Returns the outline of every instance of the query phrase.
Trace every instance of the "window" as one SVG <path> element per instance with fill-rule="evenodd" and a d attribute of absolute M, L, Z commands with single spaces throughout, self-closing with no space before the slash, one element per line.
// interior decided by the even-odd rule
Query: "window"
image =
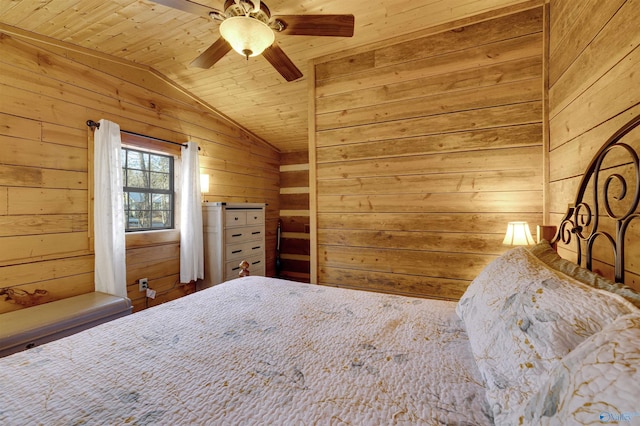
<path fill-rule="evenodd" d="M 174 158 L 171 156 L 137 150 L 129 148 L 122 148 L 123 178 L 124 190 L 125 232 L 164 229 L 174 229 Z"/>

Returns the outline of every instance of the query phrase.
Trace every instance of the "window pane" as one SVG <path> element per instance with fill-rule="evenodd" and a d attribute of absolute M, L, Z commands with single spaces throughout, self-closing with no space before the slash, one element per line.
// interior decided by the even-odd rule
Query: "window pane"
<path fill-rule="evenodd" d="M 135 170 L 129 170 L 127 173 L 128 179 L 127 186 L 131 188 L 149 188 L 149 179 L 148 172 L 141 171 Z"/>
<path fill-rule="evenodd" d="M 133 229 L 140 228 L 141 228 L 141 224 L 139 219 L 138 218 L 134 216 L 132 212 L 128 212 L 130 213 L 126 216 L 128 217 L 127 228 Z"/>
<path fill-rule="evenodd" d="M 173 157 L 125 148 L 122 150 L 123 176 L 123 181 L 125 189 L 124 202 L 124 210 L 127 222 L 126 227 L 127 231 L 155 229 L 168 229 L 173 228 L 174 207 L 173 202 Z"/>
<path fill-rule="evenodd" d="M 141 169 L 142 163 L 142 154 L 141 152 L 133 151 L 127 151 L 127 167 L 130 168 Z"/>
<path fill-rule="evenodd" d="M 130 169 L 145 170 L 149 170 L 149 154 L 137 151 L 129 150 L 127 158 L 127 167 Z"/>
<path fill-rule="evenodd" d="M 170 161 L 169 157 L 159 156 L 155 155 L 151 155 L 150 162 L 151 160 L 150 169 L 151 171 L 162 172 L 166 173 L 170 171 L 169 167 Z"/>
<path fill-rule="evenodd" d="M 155 210 L 167 210 L 171 208 L 170 199 L 171 201 L 170 195 L 168 194 L 153 194 L 153 202 L 152 209 Z"/>
<path fill-rule="evenodd" d="M 157 189 L 170 190 L 170 175 L 165 173 L 161 173 L 151 172 L 151 189 Z"/>
<path fill-rule="evenodd" d="M 149 201 L 149 194 L 136 192 L 129 192 L 129 210 L 150 210 L 151 207 Z"/>
<path fill-rule="evenodd" d="M 147 210 L 143 210 L 141 211 L 135 211 L 136 215 L 140 222 L 140 227 L 143 228 L 147 228 L 147 229 L 151 227 L 151 211 Z"/>
<path fill-rule="evenodd" d="M 167 228 L 171 227 L 171 211 L 154 211 L 152 226 L 154 228 Z"/>

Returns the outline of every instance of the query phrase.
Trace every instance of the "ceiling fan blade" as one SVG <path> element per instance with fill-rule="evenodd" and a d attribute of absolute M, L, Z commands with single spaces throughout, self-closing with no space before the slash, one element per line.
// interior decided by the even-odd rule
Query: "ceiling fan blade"
<path fill-rule="evenodd" d="M 215 9 L 193 2 L 189 0 L 150 0 L 156 3 L 169 7 L 186 12 L 202 16 L 210 19 L 212 11 L 215 14 L 221 14 L 221 12 Z"/>
<path fill-rule="evenodd" d="M 262 54 L 273 67 L 284 77 L 286 81 L 293 81 L 303 77 L 302 73 L 280 47 L 275 43 L 268 47 Z"/>
<path fill-rule="evenodd" d="M 294 35 L 322 36 L 352 37 L 354 33 L 354 26 L 355 20 L 354 15 L 280 15 L 275 18 L 284 23 L 286 27 L 282 31 L 283 34 Z"/>
<path fill-rule="evenodd" d="M 190 67 L 197 67 L 207 69 L 211 67 L 223 57 L 227 53 L 232 49 L 231 45 L 223 38 L 221 37 L 200 55 L 191 62 Z"/>

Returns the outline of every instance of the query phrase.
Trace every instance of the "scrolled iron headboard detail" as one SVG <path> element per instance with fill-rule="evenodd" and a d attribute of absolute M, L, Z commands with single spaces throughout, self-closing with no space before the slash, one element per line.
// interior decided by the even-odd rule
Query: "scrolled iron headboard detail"
<path fill-rule="evenodd" d="M 568 209 L 559 226 L 552 243 L 561 242 L 568 245 L 574 240 L 576 241 L 577 263 L 582 266 L 582 254 L 584 249 L 586 269 L 592 270 L 593 256 L 593 247 L 596 240 L 604 238 L 610 245 L 613 251 L 616 282 L 624 283 L 624 274 L 625 234 L 631 221 L 640 217 L 638 206 L 640 202 L 640 161 L 637 151 L 630 145 L 621 140 L 640 124 L 640 115 L 630 120 L 609 138 L 592 160 L 583 176 L 574 202 Z M 625 164 L 631 165 L 634 171 L 633 182 L 621 174 L 609 171 L 603 168 L 604 159 L 613 151 L 623 150 L 629 159 Z M 601 226 L 601 218 L 614 222 L 615 232 L 610 232 Z M 584 198 L 591 183 L 593 200 L 590 205 Z M 613 204 L 621 206 L 624 200 L 628 205 L 623 211 L 616 213 Z M 635 187 L 632 195 L 628 190 Z M 619 190 L 614 194 L 614 188 Z"/>

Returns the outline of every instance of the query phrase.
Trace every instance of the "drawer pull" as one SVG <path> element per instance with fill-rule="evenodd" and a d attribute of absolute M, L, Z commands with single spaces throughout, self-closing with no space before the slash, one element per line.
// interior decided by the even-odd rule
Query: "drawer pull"
<path fill-rule="evenodd" d="M 232 234 L 232 237 L 238 237 L 242 236 L 242 233 L 238 233 L 240 234 Z"/>
<path fill-rule="evenodd" d="M 236 271 L 240 269 L 240 267 L 236 267 L 232 268 L 232 271 Z"/>
<path fill-rule="evenodd" d="M 235 222 L 236 221 L 239 220 L 239 217 L 234 217 Z"/>
<path fill-rule="evenodd" d="M 252 232 L 252 235 L 257 235 L 261 234 L 261 231 L 256 231 Z"/>
<path fill-rule="evenodd" d="M 257 247 L 252 247 L 252 250 L 256 250 L 261 248 L 261 246 L 255 246 Z"/>
<path fill-rule="evenodd" d="M 252 265 L 255 265 L 261 263 L 261 261 L 257 260 L 259 261 L 252 262 Z"/>
<path fill-rule="evenodd" d="M 240 249 L 238 250 L 236 250 L 232 251 L 232 254 L 240 253 L 244 250 Z"/>

